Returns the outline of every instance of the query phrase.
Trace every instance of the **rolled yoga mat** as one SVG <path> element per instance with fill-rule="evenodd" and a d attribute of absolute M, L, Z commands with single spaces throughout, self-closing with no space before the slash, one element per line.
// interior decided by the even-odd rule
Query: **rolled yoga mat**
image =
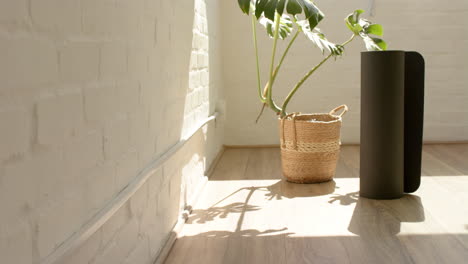
<path fill-rule="evenodd" d="M 404 95 L 405 99 L 404 144 L 404 192 L 407 193 L 415 192 L 420 186 L 421 174 L 422 147 L 423 137 L 424 102 L 425 68 L 425 64 L 423 56 L 416 52 L 405 52 L 405 91 Z"/>
<path fill-rule="evenodd" d="M 394 199 L 402 196 L 404 187 L 404 100 L 405 51 L 372 51 L 361 53 L 361 126 L 360 167 L 360 196 L 375 199 Z"/>
<path fill-rule="evenodd" d="M 371 51 L 361 53 L 361 134 L 360 167 L 360 196 L 375 199 L 391 199 L 400 198 L 403 194 L 416 191 L 420 184 L 423 124 L 424 80 L 424 59 L 418 52 L 392 51 Z"/>

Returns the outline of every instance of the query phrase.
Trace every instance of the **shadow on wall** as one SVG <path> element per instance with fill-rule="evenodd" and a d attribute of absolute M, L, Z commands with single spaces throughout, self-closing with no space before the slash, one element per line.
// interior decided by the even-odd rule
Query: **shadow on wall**
<path fill-rule="evenodd" d="M 179 135 L 182 140 L 191 135 L 198 126 L 215 111 L 215 102 L 217 98 L 217 90 L 219 70 L 211 65 L 219 65 L 217 35 L 217 2 L 210 0 L 194 0 L 193 13 L 192 37 L 190 50 L 185 50 L 189 55 L 190 61 L 187 68 L 188 73 L 182 81 L 182 84 L 187 84 L 184 96 L 185 101 L 182 120 L 183 120 Z M 184 162 L 180 163 L 181 170 L 176 173 L 181 178 L 175 186 L 180 186 L 181 200 L 181 210 L 191 206 L 190 202 L 195 191 L 198 186 L 203 179 L 205 173 L 218 151 L 221 144 L 219 137 L 216 132 L 216 119 L 202 127 L 202 131 L 195 134 L 192 141 L 185 147 L 187 154 L 181 155 L 190 155 L 181 158 Z"/>
<path fill-rule="evenodd" d="M 145 153 L 144 165 L 150 165 L 165 154 L 171 155 L 157 170 L 150 172 L 149 180 L 143 186 L 139 186 L 137 192 L 76 252 L 69 258 L 78 259 L 77 264 L 92 261 L 80 259 L 80 254 L 93 255 L 97 263 L 113 263 L 125 260 L 125 263 L 144 263 L 140 260 L 146 257 L 152 261 L 156 258 L 179 218 L 181 211 L 189 205 L 196 188 L 204 177 L 206 166 L 211 160 L 213 150 L 217 145 L 217 132 L 213 121 L 206 125 L 187 140 L 187 132 L 193 132 L 208 115 L 209 87 L 200 83 L 200 73 L 204 72 L 207 79 L 209 73 L 207 60 L 209 51 L 208 40 L 207 21 L 203 14 L 206 0 L 193 1 L 186 0 L 182 1 L 158 1 L 159 13 L 155 25 L 157 31 L 151 30 L 149 35 L 154 41 L 155 46 L 151 48 L 151 58 L 146 62 L 152 78 L 141 85 L 141 100 L 149 106 L 149 111 L 142 111 L 140 117 L 143 129 L 153 138 L 144 143 L 151 147 Z M 192 86 L 189 77 L 194 73 L 199 74 L 197 86 Z M 94 253 L 84 252 L 97 240 L 99 246 L 93 247 Z M 107 241 L 102 243 L 101 235 L 108 237 L 111 231 L 116 233 Z M 184 146 L 173 153 L 173 147 L 182 142 Z M 204 66 L 198 66 L 198 56 L 203 53 L 200 60 Z M 202 36 L 199 31 L 206 32 Z M 62 263 L 72 263 L 68 260 Z M 150 138 L 145 135 L 142 139 Z M 149 250 L 150 254 L 145 253 Z"/>
<path fill-rule="evenodd" d="M 206 172 L 208 169 L 210 162 L 208 159 L 208 155 L 210 147 L 215 145 L 215 131 L 216 129 L 214 124 L 207 124 L 193 136 L 181 150 L 171 158 L 168 164 L 164 166 L 164 172 L 170 180 L 171 195 L 171 199 L 178 204 L 177 208 L 179 209 L 178 214 L 184 210 L 192 208 L 194 201 L 194 197 L 202 183 L 206 180 Z M 176 197 L 179 193 L 181 196 Z"/>
<path fill-rule="evenodd" d="M 168 217 L 164 228 L 168 235 L 179 219 L 181 212 L 192 207 L 193 200 L 198 188 L 205 179 L 205 173 L 221 146 L 216 121 L 210 121 L 199 130 L 195 131 L 214 110 L 219 82 L 216 76 L 218 69 L 213 69 L 212 65 L 217 65 L 217 26 L 217 18 L 215 14 L 217 2 L 210 0 L 196 0 L 190 2 L 191 7 L 187 7 L 189 1 L 176 1 L 174 11 L 186 10 L 192 12 L 193 18 L 191 28 L 187 20 L 181 25 L 177 22 L 178 28 L 172 31 L 176 40 L 171 47 L 172 51 L 167 54 L 179 54 L 171 64 L 179 67 L 164 69 L 170 76 L 174 74 L 179 81 L 174 88 L 177 91 L 169 91 L 168 105 L 164 112 L 167 129 L 167 138 L 162 139 L 164 146 L 170 147 L 179 141 L 187 140 L 185 145 L 163 165 L 164 183 L 169 190 L 169 203 L 164 214 Z M 190 40 L 185 36 L 191 36 Z M 187 138 L 196 132 L 192 137 Z"/>
<path fill-rule="evenodd" d="M 156 146 L 159 153 L 164 153 L 180 140 L 180 136 L 184 127 L 185 105 L 185 99 L 187 94 L 188 70 L 190 66 L 190 62 L 193 38 L 192 27 L 195 14 L 193 1 L 161 1 L 160 8 L 167 13 L 163 18 L 157 20 L 158 29 L 157 40 L 160 46 L 167 48 L 158 50 L 159 55 L 159 59 L 154 62 L 154 74 L 161 76 L 156 82 L 160 87 L 153 85 L 152 88 L 156 91 L 153 103 L 160 103 L 161 107 L 159 111 L 156 106 L 152 114 L 161 116 L 160 120 L 162 121 L 157 128 L 158 136 Z M 178 13 L 178 15 L 169 15 L 173 13 Z M 156 93 L 161 90 L 160 94 Z"/>
<path fill-rule="evenodd" d="M 169 17 L 167 21 L 163 19 L 158 20 L 159 32 L 157 38 L 159 42 L 164 42 L 163 46 L 168 48 L 159 51 L 157 66 L 151 70 L 161 72 L 161 79 L 157 81 L 161 87 L 152 86 L 156 90 L 164 90 L 163 94 L 158 94 L 154 101 L 163 105 L 160 112 L 156 111 L 155 115 L 162 115 L 163 124 L 159 129 L 165 132 L 157 141 L 158 153 L 163 153 L 188 134 L 213 112 L 217 93 L 214 84 L 218 79 L 216 69 L 211 70 L 211 60 L 215 66 L 217 59 L 217 50 L 216 17 L 212 17 L 216 10 L 216 2 L 209 0 L 196 0 L 194 1 L 175 1 L 161 4 L 161 9 L 174 13 L 183 11 L 184 13 Z M 192 19 L 180 19 L 180 17 L 191 17 Z"/>
<path fill-rule="evenodd" d="M 158 145 L 164 152 L 179 141 L 185 141 L 213 111 L 212 106 L 216 97 L 216 87 L 210 84 L 214 83 L 216 71 L 211 72 L 211 61 L 216 60 L 216 49 L 217 43 L 211 38 L 216 37 L 216 21 L 217 17 L 213 17 L 216 10 L 217 2 L 209 0 L 197 0 L 193 1 L 176 1 L 169 5 L 171 10 L 167 12 L 179 12 L 183 10 L 194 19 L 179 19 L 183 14 L 170 17 L 175 21 L 170 21 L 168 39 L 168 50 L 164 50 L 161 55 L 166 59 L 160 61 L 164 64 L 161 70 L 165 74 L 168 81 L 173 83 L 164 95 L 165 106 L 163 111 L 164 129 L 166 134 L 158 141 Z M 169 190 L 171 209 L 169 222 L 174 225 L 180 212 L 190 206 L 192 196 L 203 179 L 208 165 L 212 161 L 218 150 L 218 143 L 215 122 L 211 121 L 199 131 L 195 133 L 191 139 L 187 141 L 183 148 L 173 155 L 164 166 L 164 177 L 170 185 Z"/>

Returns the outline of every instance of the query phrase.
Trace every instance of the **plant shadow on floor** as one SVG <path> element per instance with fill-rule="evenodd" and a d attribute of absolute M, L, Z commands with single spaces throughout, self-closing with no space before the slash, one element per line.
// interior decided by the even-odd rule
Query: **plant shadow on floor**
<path fill-rule="evenodd" d="M 212 206 L 211 211 L 195 210 L 189 222 L 203 221 L 207 226 L 195 228 L 201 231 L 179 237 L 166 264 L 185 263 L 221 263 L 225 264 L 250 263 L 394 263 L 465 263 L 468 258 L 468 234 L 461 231 L 456 233 L 449 232 L 443 224 L 448 222 L 430 215 L 431 210 L 426 211 L 420 197 L 416 195 L 406 195 L 399 199 L 391 200 L 374 200 L 359 197 L 358 191 L 343 194 L 333 193 L 336 187 L 334 182 L 316 185 L 297 185 L 283 180 L 270 185 L 241 188 Z M 341 208 L 348 212 L 345 219 L 333 214 L 327 215 L 320 211 L 305 220 L 308 227 L 314 226 L 311 232 L 301 232 L 301 226 L 292 226 L 302 221 L 290 221 L 304 216 L 283 211 L 277 223 L 275 218 L 265 218 L 265 223 L 254 226 L 250 225 L 248 229 L 241 229 L 246 213 L 261 211 L 263 207 L 249 204 L 249 196 L 242 202 L 219 206 L 224 201 L 240 192 L 261 192 L 267 200 L 277 200 L 313 196 L 327 195 L 328 203 L 324 202 L 327 206 Z M 423 176 L 466 175 L 466 165 L 462 162 L 463 155 L 451 161 L 455 169 L 450 168 L 426 154 L 423 164 L 431 165 L 431 174 L 427 173 Z M 217 224 L 210 228 L 208 221 L 214 221 L 218 218 L 225 217 L 231 213 L 239 215 L 235 220 L 238 227 L 219 230 Z M 465 145 L 459 153 L 467 153 Z M 205 211 L 210 217 L 203 218 Z M 435 193 L 436 197 L 443 198 L 440 194 Z M 468 224 L 462 226 L 468 231 Z M 337 230 L 333 230 L 333 225 L 337 226 Z M 432 146 L 424 148 L 431 150 Z M 279 229 L 268 229 L 274 227 Z"/>
<path fill-rule="evenodd" d="M 246 213 L 262 210 L 261 206 L 248 204 L 254 192 L 263 192 L 266 200 L 287 199 L 298 197 L 309 197 L 332 194 L 336 187 L 334 182 L 316 185 L 298 185 L 281 180 L 270 185 L 241 188 L 222 199 L 206 210 L 195 210 L 187 223 L 204 223 L 226 217 L 231 213 L 239 215 L 235 230 L 210 230 L 178 238 L 173 250 L 176 254 L 171 254 L 166 264 L 183 263 L 329 263 L 463 263 L 468 257 L 468 252 L 462 241 L 468 241 L 468 234 L 433 233 L 429 232 L 414 234 L 407 231 L 439 230 L 432 221 L 402 231 L 402 223 L 425 222 L 425 211 L 420 197 L 415 195 L 404 195 L 401 199 L 389 200 L 375 200 L 359 197 L 359 192 L 350 192 L 343 195 L 333 194 L 327 197 L 330 206 L 355 206 L 350 220 L 337 219 L 330 215 L 330 225 L 338 223 L 338 227 L 345 227 L 349 220 L 347 230 L 351 233 L 341 234 L 339 230 L 335 233 L 331 230 L 329 236 L 321 232 L 316 233 L 300 232 L 301 228 L 297 226 L 289 226 L 289 219 L 293 220 L 303 216 L 285 213 L 280 223 L 285 223 L 284 227 L 275 229 L 263 229 L 261 224 L 256 228 L 242 229 Z M 244 202 L 237 202 L 226 205 L 218 206 L 224 201 L 240 192 L 248 192 Z M 323 220 L 316 221 L 313 217 L 307 219 L 307 226 L 324 224 Z M 265 226 L 279 226 L 274 219 L 265 219 Z M 316 230 L 321 230 L 319 225 Z"/>
<path fill-rule="evenodd" d="M 329 203 L 331 204 L 337 202 L 339 202 L 340 205 L 346 205 L 344 206 L 350 205 L 357 202 L 359 198 L 359 192 L 352 192 L 344 195 L 336 194 L 330 197 L 330 199 Z"/>
<path fill-rule="evenodd" d="M 272 185 L 268 186 L 260 187 L 266 190 L 268 192 L 264 195 L 270 199 L 275 199 L 280 200 L 286 198 L 290 199 L 298 197 L 313 197 L 326 195 L 330 194 L 334 192 L 336 188 L 336 182 L 333 180 L 321 183 L 313 184 L 302 184 L 292 183 L 287 181 L 283 179 Z"/>
<path fill-rule="evenodd" d="M 232 203 L 225 206 L 213 206 L 207 209 L 197 209 L 193 210 L 189 218 L 186 223 L 191 224 L 195 223 L 198 224 L 203 224 L 207 222 L 215 220 L 217 218 L 226 218 L 229 214 L 234 213 L 242 213 L 246 212 L 257 211 L 261 209 L 260 207 L 252 205 L 247 205 L 241 202 L 235 202 L 237 203 Z"/>
<path fill-rule="evenodd" d="M 215 220 L 217 218 L 226 218 L 229 214 L 234 213 L 244 214 L 246 212 L 257 211 L 261 209 L 259 206 L 249 205 L 248 203 L 253 194 L 257 191 L 265 192 L 265 196 L 267 200 L 280 200 L 284 198 L 292 199 L 298 197 L 311 197 L 327 195 L 333 193 L 336 187 L 335 180 L 317 184 L 297 184 L 289 182 L 285 180 L 281 180 L 271 185 L 244 187 L 233 192 L 206 209 L 197 209 L 193 210 L 187 222 L 189 224 L 195 223 L 200 224 Z M 248 191 L 248 195 L 245 202 L 237 202 L 222 206 L 217 205 L 243 191 Z"/>
<path fill-rule="evenodd" d="M 261 230 L 261 225 L 256 229 L 241 229 L 246 211 L 242 211 L 238 204 L 232 207 L 234 211 L 240 213 L 236 230 L 212 230 L 178 238 L 173 250 L 166 263 L 170 264 L 179 263 L 221 263 L 225 264 L 244 263 L 374 263 L 463 263 L 468 257 L 468 252 L 460 241 L 468 241 L 468 235 L 464 234 L 433 233 L 417 234 L 400 233 L 401 222 L 421 222 L 425 220 L 424 209 L 418 196 L 412 195 L 406 195 L 400 199 L 394 200 L 374 200 L 363 198 L 357 198 L 353 215 L 348 227 L 349 231 L 357 235 L 332 233 L 328 235 L 323 234 L 315 236 L 309 233 L 291 232 L 286 228 Z M 313 218 L 309 220 L 308 225 L 319 224 Z M 286 211 L 284 217 L 301 217 L 297 215 L 288 215 Z M 272 223 L 265 223 L 267 227 Z M 330 218 L 331 222 L 337 220 Z M 274 223 L 275 219 L 269 220 Z"/>

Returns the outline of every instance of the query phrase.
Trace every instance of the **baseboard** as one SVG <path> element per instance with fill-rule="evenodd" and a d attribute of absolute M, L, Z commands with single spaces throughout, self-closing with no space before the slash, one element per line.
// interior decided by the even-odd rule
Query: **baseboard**
<path fill-rule="evenodd" d="M 266 148 L 278 148 L 281 146 L 278 144 L 266 144 L 264 145 L 224 145 L 225 150 L 226 149 L 237 149 Z M 422 145 L 430 145 L 445 144 L 449 145 L 454 144 L 468 144 L 468 141 L 426 141 L 422 143 L 424 144 Z M 357 143 L 342 143 L 341 146 L 358 146 L 361 144 Z"/>
<path fill-rule="evenodd" d="M 250 148 L 278 148 L 281 146 L 278 144 L 266 144 L 264 145 L 224 145 L 224 148 L 229 149 L 233 149 Z"/>
<path fill-rule="evenodd" d="M 205 173 L 208 178 L 211 178 L 212 175 L 219 162 L 225 151 L 226 147 L 224 146 L 222 146 L 218 153 L 210 165 L 209 169 Z"/>
<path fill-rule="evenodd" d="M 167 239 L 158 256 L 154 263 L 155 264 L 163 264 L 167 258 L 179 235 L 184 225 L 192 211 L 193 206 L 195 205 L 203 191 L 209 178 L 211 177 L 225 150 L 224 145 L 219 151 L 215 158 L 210 165 L 209 169 L 206 170 L 204 179 L 200 182 L 195 191 L 192 198 L 189 202 L 187 207 L 181 214 L 178 221 L 171 232 Z"/>
<path fill-rule="evenodd" d="M 424 144 L 422 145 L 439 145 L 437 144 L 441 145 L 444 144 L 448 145 L 457 144 L 468 144 L 468 141 L 426 141 L 422 143 Z"/>
<path fill-rule="evenodd" d="M 154 262 L 154 264 L 163 264 L 168 256 L 176 240 L 178 235 L 182 229 L 185 223 L 185 221 L 178 221 L 178 222 L 173 229 L 169 235 L 164 245 L 158 255 L 158 256 Z"/>
<path fill-rule="evenodd" d="M 266 144 L 264 145 L 225 145 L 223 146 L 227 149 L 242 149 L 263 148 L 278 148 L 281 146 L 278 144 Z M 360 145 L 357 143 L 349 143 L 345 144 L 342 144 L 342 146 L 349 146 Z"/>

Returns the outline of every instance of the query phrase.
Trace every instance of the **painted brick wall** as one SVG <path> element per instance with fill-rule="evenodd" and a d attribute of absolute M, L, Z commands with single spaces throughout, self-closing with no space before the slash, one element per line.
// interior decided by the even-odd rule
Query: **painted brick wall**
<path fill-rule="evenodd" d="M 0 257 L 2 263 L 40 263 L 113 200 L 141 172 L 215 111 L 221 92 L 218 15 L 218 4 L 216 0 L 175 1 L 135 0 L 1 0 L 0 5 Z M 70 252 L 61 263 L 152 263 L 177 220 L 181 209 L 186 205 L 221 146 L 222 138 L 222 120 L 217 120 L 216 127 L 212 121 L 201 130 L 180 150 L 157 170 L 151 171 L 149 179 L 125 205 L 75 252 Z"/>
<path fill-rule="evenodd" d="M 389 49 L 417 50 L 424 55 L 426 62 L 426 96 L 424 137 L 426 141 L 449 141 L 468 140 L 468 53 L 466 49 L 468 42 L 468 20 L 464 18 L 468 13 L 468 0 L 454 0 L 448 5 L 441 5 L 439 0 L 396 0 L 392 1 L 378 0 L 315 0 L 326 16 L 320 27 L 330 40 L 340 43 L 348 39 L 350 34 L 343 21 L 344 17 L 355 9 L 359 8 L 367 10 L 365 14 L 370 20 L 383 24 Z M 223 29 L 227 34 L 223 35 L 224 84 L 227 102 L 226 144 L 233 145 L 264 144 L 279 144 L 276 116 L 269 111 L 264 115 L 259 124 L 255 124 L 255 119 L 260 109 L 256 86 L 255 60 L 251 34 L 251 21 L 239 11 L 236 1 L 223 1 Z M 360 51 L 364 50 L 363 44 L 357 40 L 346 47 L 346 54 L 335 61 L 330 61 L 318 70 L 301 88 L 289 105 L 289 111 L 312 112 L 327 112 L 340 104 L 348 104 L 350 111 L 344 118 L 342 137 L 344 143 L 359 143 L 360 91 Z M 277 99 L 282 101 L 296 82 L 322 58 L 320 51 L 301 35 L 287 57 L 275 83 L 274 93 Z M 258 30 L 263 82 L 268 74 L 272 41 L 267 37 L 263 28 L 258 25 Z M 373 16 L 369 17 L 370 2 L 374 2 Z M 287 41 L 280 41 L 280 46 L 283 50 Z"/>

